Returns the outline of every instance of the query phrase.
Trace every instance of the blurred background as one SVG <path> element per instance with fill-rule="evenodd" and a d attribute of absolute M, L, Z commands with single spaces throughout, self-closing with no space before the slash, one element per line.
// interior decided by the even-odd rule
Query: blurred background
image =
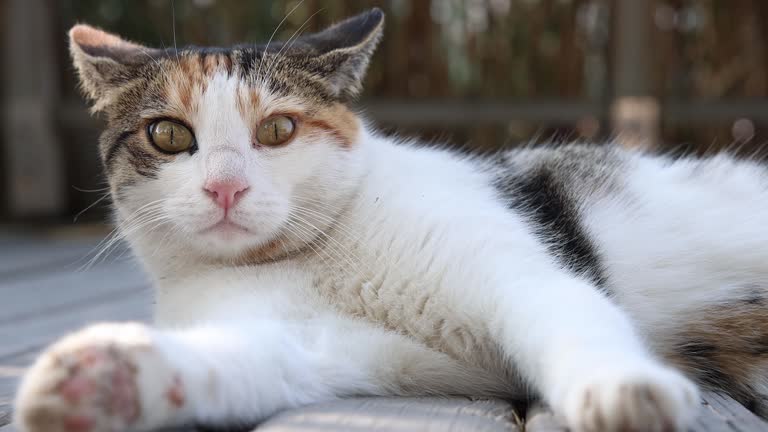
<path fill-rule="evenodd" d="M 681 154 L 703 154 L 726 148 L 755 158 L 768 156 L 768 0 L 0 0 L 0 291 L 0 430 L 10 419 L 11 399 L 22 371 L 42 348 L 63 334 L 95 321 L 149 320 L 153 299 L 150 282 L 107 222 L 109 203 L 96 149 L 101 120 L 91 117 L 77 89 L 67 50 L 67 30 L 76 22 L 88 22 L 150 46 L 211 45 L 266 41 L 286 14 L 296 7 L 275 36 L 287 39 L 303 26 L 310 32 L 375 5 L 387 12 L 386 34 L 370 69 L 359 108 L 387 132 L 410 134 L 478 151 L 490 151 L 531 142 L 586 140 Z"/>
<path fill-rule="evenodd" d="M 296 7 L 275 36 L 287 39 L 306 23 L 306 31 L 316 30 L 375 5 L 387 12 L 386 34 L 370 69 L 359 107 L 388 133 L 402 132 L 479 151 L 490 151 L 531 142 L 586 140 L 681 154 L 703 154 L 726 148 L 752 157 L 766 157 L 768 146 L 768 0 L 97 0 L 0 0 L 0 299 L 0 430 L 8 421 L 13 391 L 24 368 L 43 347 L 65 333 L 95 321 L 148 320 L 151 314 L 151 283 L 107 223 L 109 203 L 96 151 L 101 119 L 91 117 L 77 89 L 67 50 L 66 32 L 75 22 L 88 22 L 150 46 L 225 45 L 239 42 L 266 41 L 286 14 Z"/>
<path fill-rule="evenodd" d="M 66 48 L 66 30 L 76 22 L 87 22 L 149 45 L 167 47 L 176 44 L 219 45 L 268 39 L 278 23 L 297 5 L 275 37 L 289 38 L 304 22 L 309 32 L 374 5 L 387 11 L 387 33 L 372 65 L 359 106 L 386 131 L 397 131 L 480 150 L 492 150 L 531 141 L 616 139 L 620 145 L 645 147 L 678 153 L 704 153 L 726 148 L 762 157 L 768 135 L 768 0 L 303 0 L 270 1 L 261 0 L 0 0 L 0 55 L 4 61 L 0 73 L 0 173 L 0 221 L 58 223 L 97 222 L 106 218 L 107 199 L 82 212 L 102 196 L 104 183 L 95 151 L 100 121 L 90 117 L 77 89 Z"/>

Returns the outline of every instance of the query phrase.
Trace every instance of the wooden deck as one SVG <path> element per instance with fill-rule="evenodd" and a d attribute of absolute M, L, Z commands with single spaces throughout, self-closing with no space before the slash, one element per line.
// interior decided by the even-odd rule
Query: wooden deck
<path fill-rule="evenodd" d="M 10 432 L 11 401 L 15 386 L 25 367 L 43 347 L 65 333 L 95 321 L 112 320 L 150 320 L 150 286 L 138 266 L 119 250 L 87 270 L 82 269 L 101 236 L 55 231 L 40 235 L 29 235 L 0 231 L 0 337 L 0 432 Z M 301 431 L 454 431 L 565 431 L 560 422 L 541 406 L 528 410 L 527 421 L 511 406 L 504 401 L 464 398 L 439 399 L 431 398 L 361 398 L 312 406 L 284 412 L 258 426 L 255 430 L 272 432 Z M 768 424 L 729 398 L 709 393 L 702 402 L 700 417 L 691 431 L 712 432 L 741 432 L 768 431 Z"/>

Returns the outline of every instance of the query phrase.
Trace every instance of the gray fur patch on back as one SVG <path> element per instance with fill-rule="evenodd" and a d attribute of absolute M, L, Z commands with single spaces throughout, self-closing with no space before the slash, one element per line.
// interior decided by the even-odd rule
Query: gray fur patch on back
<path fill-rule="evenodd" d="M 600 252 L 595 245 L 593 237 L 584 224 L 582 212 L 589 201 L 620 188 L 620 173 L 623 163 L 621 152 L 610 146 L 569 145 L 560 148 L 550 147 L 517 149 L 501 153 L 492 159 L 495 181 L 494 185 L 509 208 L 521 214 L 550 252 L 563 266 L 578 275 L 589 279 L 608 294 L 606 286 L 607 279 Z"/>
<path fill-rule="evenodd" d="M 559 147 L 545 147 L 513 149 L 500 154 L 504 162 L 503 166 L 516 172 L 521 173 L 545 166 L 555 173 L 562 184 L 568 185 L 569 192 L 578 200 L 587 200 L 620 189 L 623 182 L 621 174 L 627 158 L 626 151 L 619 148 L 612 144 L 572 144 Z"/>

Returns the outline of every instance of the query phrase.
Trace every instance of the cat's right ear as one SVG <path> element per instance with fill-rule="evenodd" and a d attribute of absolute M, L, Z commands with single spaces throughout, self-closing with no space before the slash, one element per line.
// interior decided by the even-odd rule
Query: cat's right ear
<path fill-rule="evenodd" d="M 135 66 L 143 64 L 155 54 L 156 50 L 126 41 L 117 36 L 87 25 L 80 24 L 74 26 L 69 33 L 71 56 L 79 77 L 81 86 L 87 96 L 93 103 L 92 111 L 96 112 L 102 109 L 122 90 L 122 86 L 131 79 L 131 71 Z"/>

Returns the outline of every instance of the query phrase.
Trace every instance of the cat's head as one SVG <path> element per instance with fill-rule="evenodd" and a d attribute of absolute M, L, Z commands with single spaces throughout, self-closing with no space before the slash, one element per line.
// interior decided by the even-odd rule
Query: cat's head
<path fill-rule="evenodd" d="M 258 45 L 240 45 L 229 48 L 201 48 L 159 49 L 145 47 L 86 25 L 78 25 L 70 30 L 70 49 L 84 92 L 92 103 L 92 110 L 103 112 L 108 123 L 100 141 L 100 152 L 120 224 L 131 240 L 148 241 L 152 246 L 188 249 L 200 255 L 227 259 L 264 254 L 284 243 L 287 233 L 309 238 L 314 230 L 308 227 L 327 225 L 339 201 L 352 190 L 359 171 L 356 161 L 363 124 L 347 105 L 359 93 L 368 62 L 381 36 L 384 17 L 381 11 L 375 8 L 317 33 Z"/>

